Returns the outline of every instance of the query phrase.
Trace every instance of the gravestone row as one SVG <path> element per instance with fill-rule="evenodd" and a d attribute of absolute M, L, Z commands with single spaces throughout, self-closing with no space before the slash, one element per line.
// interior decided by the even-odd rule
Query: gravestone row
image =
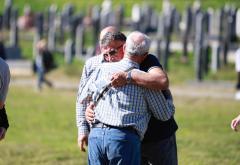
<path fill-rule="evenodd" d="M 196 72 L 196 79 L 201 80 L 208 71 L 210 66 L 212 72 L 216 72 L 223 65 L 228 64 L 227 55 L 232 42 L 235 42 L 240 36 L 240 11 L 236 7 L 230 6 L 215 10 L 209 8 L 209 11 L 202 11 L 200 1 L 196 1 L 193 6 L 188 6 L 182 14 L 179 13 L 169 0 L 164 0 L 162 5 L 164 9 L 160 13 L 155 10 L 147 3 L 133 5 L 130 24 L 125 16 L 125 9 L 123 5 L 118 5 L 114 11 L 111 0 L 104 0 L 101 7 L 96 5 L 89 8 L 86 16 L 81 13 L 77 13 L 73 5 L 67 3 L 60 12 L 55 5 L 51 5 L 48 9 L 46 13 L 42 12 L 36 13 L 34 22 L 35 28 L 33 47 L 33 52 L 36 53 L 36 49 L 34 45 L 41 39 L 46 38 L 48 42 L 48 49 L 51 51 L 58 51 L 65 54 L 65 61 L 70 64 L 73 57 L 81 58 L 85 59 L 95 54 L 95 48 L 98 44 L 98 37 L 100 29 L 110 25 L 116 25 L 120 30 L 124 27 L 130 28 L 130 30 L 137 30 L 155 36 L 153 40 L 157 40 L 156 53 L 165 69 L 169 70 L 168 60 L 171 53 L 170 46 L 173 35 L 179 37 L 182 45 L 182 59 L 187 62 L 189 52 L 188 48 L 189 44 L 193 44 L 194 50 L 194 60 Z M 17 21 L 18 17 L 18 10 L 13 8 L 13 4 L 11 0 L 5 0 L 5 4 L 3 12 L 0 16 L 0 29 L 5 28 L 10 29 L 10 41 L 12 49 L 19 48 L 18 43 L 19 42 Z M 86 42 L 86 34 L 91 32 L 93 49 L 87 49 Z M 21 53 L 12 53 L 20 55 Z M 63 47 L 58 45 L 65 45 Z"/>

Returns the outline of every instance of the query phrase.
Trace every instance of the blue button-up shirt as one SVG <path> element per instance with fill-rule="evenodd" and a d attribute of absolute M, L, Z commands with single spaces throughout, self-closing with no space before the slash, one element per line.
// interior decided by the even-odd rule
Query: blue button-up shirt
<path fill-rule="evenodd" d="M 85 64 L 83 69 L 82 74 L 80 81 L 79 86 L 76 103 L 76 122 L 78 129 L 78 134 L 81 135 L 88 135 L 89 133 L 89 125 L 86 120 L 85 117 L 85 111 L 87 107 L 87 105 L 90 101 L 90 100 L 80 103 L 80 97 L 84 88 L 84 87 L 88 81 L 88 80 L 97 67 L 103 63 L 104 61 L 105 63 L 103 56 L 101 55 L 97 55 L 87 60 Z"/>
<path fill-rule="evenodd" d="M 101 122 L 112 126 L 123 127 L 131 126 L 136 129 L 142 139 L 145 133 L 151 114 L 158 119 L 163 121 L 167 120 L 174 114 L 174 110 L 173 105 L 168 102 L 165 98 L 160 90 L 153 90 L 147 89 L 136 85 L 128 84 L 122 87 L 116 88 L 111 87 L 110 89 L 98 103 L 94 110 L 95 112 L 95 119 Z M 80 97 L 79 96 L 79 101 L 83 103 L 86 98 L 88 98 L 88 94 L 97 95 L 94 93 L 102 90 L 97 88 L 106 86 L 110 81 L 111 75 L 116 72 L 123 71 L 133 67 L 135 68 L 139 68 L 139 64 L 136 63 L 127 58 L 125 58 L 119 62 L 111 63 L 105 63 L 98 67 L 96 69 L 93 74 L 85 85 Z"/>

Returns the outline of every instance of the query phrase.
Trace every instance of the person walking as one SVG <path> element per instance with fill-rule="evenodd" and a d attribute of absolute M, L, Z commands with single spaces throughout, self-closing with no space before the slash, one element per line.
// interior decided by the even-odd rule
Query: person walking
<path fill-rule="evenodd" d="M 53 86 L 51 82 L 46 78 L 45 74 L 55 67 L 55 65 L 53 57 L 51 53 L 47 48 L 47 44 L 45 40 L 40 40 L 37 44 L 37 54 L 34 62 L 35 62 L 36 71 L 38 79 L 37 80 L 37 88 L 40 92 L 42 90 L 42 86 L 44 83 L 48 86 L 51 87 Z"/>

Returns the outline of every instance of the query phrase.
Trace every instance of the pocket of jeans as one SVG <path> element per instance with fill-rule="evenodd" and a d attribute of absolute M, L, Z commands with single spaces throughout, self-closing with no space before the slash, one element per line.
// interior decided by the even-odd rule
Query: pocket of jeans
<path fill-rule="evenodd" d="M 109 138 L 110 140 L 119 141 L 126 142 L 130 140 L 140 140 L 139 136 L 137 134 L 130 130 L 119 129 L 115 129 L 111 131 L 111 136 Z"/>

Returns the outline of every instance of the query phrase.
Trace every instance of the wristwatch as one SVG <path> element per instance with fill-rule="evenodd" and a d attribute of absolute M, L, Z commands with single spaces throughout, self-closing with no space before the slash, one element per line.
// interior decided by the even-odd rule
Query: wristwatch
<path fill-rule="evenodd" d="M 127 74 L 126 81 L 127 79 L 127 84 L 131 83 L 132 77 L 131 76 L 131 72 L 130 70 Z"/>

